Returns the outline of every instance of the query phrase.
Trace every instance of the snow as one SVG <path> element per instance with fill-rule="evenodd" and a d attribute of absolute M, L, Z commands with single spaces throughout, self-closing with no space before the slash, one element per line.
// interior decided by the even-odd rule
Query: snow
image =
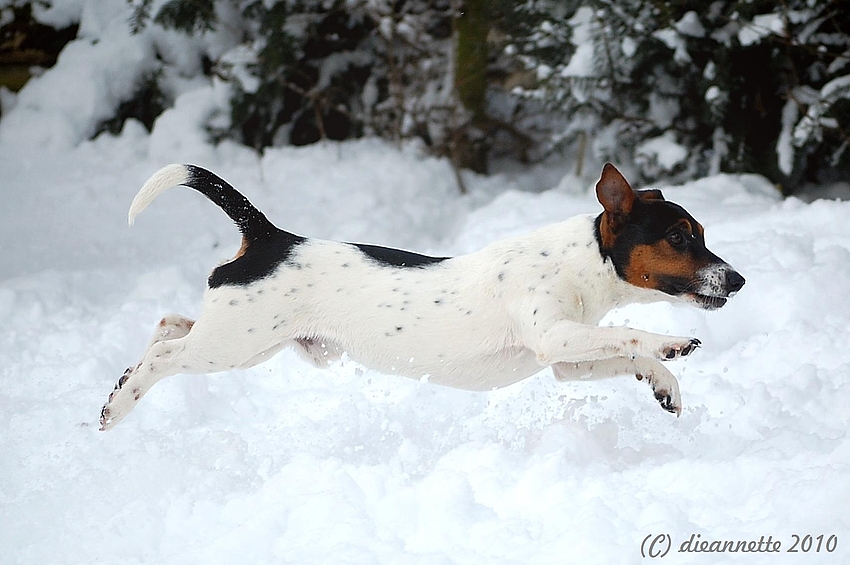
<path fill-rule="evenodd" d="M 699 38 L 704 38 L 706 33 L 705 29 L 699 20 L 697 13 L 693 11 L 688 11 L 683 16 L 674 26 L 675 28 L 680 34 L 692 37 Z"/>
<path fill-rule="evenodd" d="M 44 72 L 38 80 L 30 81 L 18 94 L 15 108 L 0 123 L 0 141 L 34 148 L 47 145 L 59 150 L 68 150 L 93 134 L 95 126 L 101 121 L 112 116 L 119 103 L 131 96 L 144 74 L 153 69 L 154 53 L 151 42 L 144 36 L 132 36 L 128 30 L 116 27 L 106 33 L 106 41 L 93 42 L 87 39 L 77 39 L 67 45 L 61 52 L 57 66 Z"/>
<path fill-rule="evenodd" d="M 793 130 L 798 118 L 798 107 L 796 101 L 792 100 L 788 100 L 783 108 L 782 115 L 782 127 L 777 142 L 776 149 L 778 160 L 778 165 L 781 172 L 786 175 L 790 175 L 792 172 L 795 153 L 795 149 L 793 143 Z"/>
<path fill-rule="evenodd" d="M 584 6 L 579 8 L 569 21 L 572 31 L 571 42 L 577 47 L 569 62 L 561 71 L 561 77 L 591 77 L 595 75 L 593 62 L 594 50 L 593 44 L 590 40 L 594 26 L 594 14 L 592 8 Z"/>
<path fill-rule="evenodd" d="M 745 22 L 738 32 L 738 39 L 742 46 L 748 46 L 758 42 L 765 37 L 771 34 L 783 35 L 784 29 L 784 24 L 781 13 L 768 13 L 754 16 L 751 22 Z"/>
<path fill-rule="evenodd" d="M 687 149 L 676 142 L 674 133 L 668 131 L 661 135 L 643 142 L 635 149 L 636 161 L 644 166 L 656 166 L 663 171 L 671 171 L 686 159 L 688 155 Z"/>
<path fill-rule="evenodd" d="M 643 536 L 662 531 L 683 542 L 692 532 L 713 539 L 847 532 L 848 413 L 850 355 L 843 343 L 850 321 L 844 281 L 850 277 L 850 203 L 779 201 L 766 181 L 752 176 L 716 176 L 664 191 L 705 223 L 709 246 L 744 272 L 749 284 L 724 310 L 708 313 L 681 306 L 655 305 L 623 309 L 606 320 L 663 332 L 698 335 L 705 345 L 694 357 L 672 365 L 681 380 L 686 410 L 678 420 L 660 410 L 643 384 L 627 377 L 610 381 L 558 384 L 548 372 L 494 393 L 469 393 L 378 374 L 347 362 L 326 371 L 313 370 L 287 351 L 251 370 L 199 377 L 178 376 L 159 383 L 125 422 L 108 434 L 95 431 L 99 407 L 124 367 L 135 362 L 155 321 L 168 310 L 196 316 L 206 271 L 238 248 L 238 234 L 216 208 L 189 191 L 169 191 L 130 230 L 125 227 L 126 207 L 144 178 L 165 161 L 151 159 L 152 138 L 136 130 L 51 155 L 36 152 L 13 160 L 0 151 L 7 200 L 0 227 L 6 261 L 0 288 L 0 341 L 2 490 L 0 543 L 12 563 L 81 563 L 103 556 L 126 562 L 468 563 L 637 562 Z M 597 207 L 585 186 L 526 193 L 515 180 L 472 178 L 470 197 L 457 196 L 448 164 L 417 152 L 368 141 L 270 150 L 262 159 L 235 145 L 194 149 L 281 225 L 305 234 L 400 245 L 435 253 L 457 253 Z M 680 563 L 700 563 L 699 556 L 681 556 Z M 840 542 L 836 557 L 849 554 Z"/>
<path fill-rule="evenodd" d="M 687 43 L 683 36 L 686 35 L 675 29 L 671 28 L 665 28 L 654 32 L 653 31 L 652 36 L 660 41 L 674 51 L 674 60 L 681 64 L 686 64 L 691 63 L 691 58 L 687 50 Z"/>
<path fill-rule="evenodd" d="M 819 93 L 815 93 L 815 99 L 808 108 L 806 113 L 795 126 L 793 134 L 794 145 L 801 146 L 812 136 L 818 134 L 821 127 L 838 128 L 837 120 L 824 117 L 824 115 L 839 98 L 850 98 L 850 75 L 832 79 L 823 86 Z"/>
<path fill-rule="evenodd" d="M 594 382 L 556 383 L 549 371 L 502 390 L 476 394 L 377 373 L 347 361 L 321 372 L 287 351 L 250 370 L 166 379 L 112 432 L 97 432 L 99 409 L 123 369 L 137 361 L 156 322 L 168 311 L 196 317 L 207 272 L 239 249 L 239 234 L 217 208 L 192 191 L 175 189 L 161 196 L 129 229 L 125 224 L 128 204 L 147 177 L 166 162 L 196 161 L 230 180 L 279 225 L 305 235 L 395 245 L 436 254 L 459 254 L 579 213 L 599 211 L 592 192 L 593 175 L 548 183 L 549 190 L 530 192 L 550 170 L 466 178 L 469 195 L 459 196 L 448 162 L 427 156 L 416 145 L 396 146 L 374 140 L 267 150 L 262 156 L 232 143 L 210 146 L 203 136 L 207 118 L 222 108 L 221 85 L 188 81 L 150 134 L 130 120 L 119 135 L 87 140 L 94 122 L 150 61 L 149 37 L 113 39 L 140 52 L 98 51 L 107 41 L 69 46 L 56 67 L 29 83 L 0 122 L 0 247 L 4 259 L 0 277 L 0 541 L 3 563 L 488 563 L 642 563 L 640 544 L 649 535 L 670 534 L 674 549 L 697 533 L 704 540 L 754 540 L 771 535 L 789 549 L 794 535 L 839 536 L 834 553 L 736 555 L 675 554 L 668 563 L 841 563 L 849 560 L 850 354 L 846 344 L 850 315 L 846 281 L 850 278 L 850 202 L 781 200 L 766 179 L 750 175 L 718 175 L 662 190 L 704 223 L 708 246 L 735 266 L 749 281 L 738 296 L 716 313 L 665 304 L 626 307 L 602 321 L 672 334 L 699 336 L 704 346 L 691 357 L 668 365 L 680 379 L 685 410 L 678 420 L 660 409 L 644 384 L 630 377 Z M 675 157 L 675 141 L 659 139 L 658 157 Z"/>

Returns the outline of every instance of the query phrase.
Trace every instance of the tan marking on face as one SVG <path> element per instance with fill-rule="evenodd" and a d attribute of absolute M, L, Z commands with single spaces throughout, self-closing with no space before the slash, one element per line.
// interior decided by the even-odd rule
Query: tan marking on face
<path fill-rule="evenodd" d="M 247 250 L 248 248 L 248 242 L 247 238 L 243 237 L 240 249 L 237 252 L 233 260 L 237 259 L 243 256 Z"/>
<path fill-rule="evenodd" d="M 704 237 L 704 229 L 702 225 L 698 222 L 695 222 L 697 230 L 697 233 L 702 237 Z"/>
<path fill-rule="evenodd" d="M 657 189 L 645 189 L 636 191 L 636 193 L 641 200 L 646 201 L 652 201 L 656 200 L 661 201 L 665 200 L 661 191 Z"/>
<path fill-rule="evenodd" d="M 686 219 L 682 219 L 673 224 L 672 228 L 678 228 L 682 230 L 686 235 L 690 237 L 693 233 L 692 227 L 690 222 Z"/>
<path fill-rule="evenodd" d="M 673 248 L 665 238 L 653 244 L 645 245 L 638 245 L 633 248 L 628 265 L 625 271 L 625 280 L 632 285 L 643 288 L 661 290 L 662 280 L 666 277 L 674 277 L 689 280 L 695 280 L 700 269 L 708 263 L 693 260 L 689 255 Z"/>

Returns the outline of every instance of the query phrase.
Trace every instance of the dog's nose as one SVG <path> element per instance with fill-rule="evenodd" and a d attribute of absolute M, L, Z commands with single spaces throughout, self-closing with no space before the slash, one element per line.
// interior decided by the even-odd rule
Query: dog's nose
<path fill-rule="evenodd" d="M 727 290 L 730 294 L 739 291 L 744 285 L 746 281 L 745 281 L 744 277 L 734 270 L 731 270 L 726 272 L 726 286 Z"/>

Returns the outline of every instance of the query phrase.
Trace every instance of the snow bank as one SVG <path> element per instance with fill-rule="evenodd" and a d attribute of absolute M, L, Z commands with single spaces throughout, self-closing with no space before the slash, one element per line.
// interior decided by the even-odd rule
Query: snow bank
<path fill-rule="evenodd" d="M 325 372 L 310 368 L 287 351 L 255 369 L 201 377 L 178 376 L 161 382 L 114 432 L 96 432 L 99 406 L 124 367 L 135 362 L 156 320 L 169 310 L 196 316 L 206 270 L 238 248 L 238 235 L 220 211 L 190 191 L 169 191 L 129 229 L 124 224 L 127 206 L 143 179 L 164 162 L 151 159 L 152 138 L 129 126 L 120 138 L 102 137 L 48 161 L 38 155 L 13 161 L 0 150 L 7 204 L 0 212 L 0 239 L 6 260 L 0 288 L 0 443 L 5 447 L 0 468 L 0 544 L 9 563 L 91 563 L 103 558 L 126 563 L 638 563 L 644 536 L 665 532 L 679 543 L 697 532 L 705 539 L 749 539 L 771 534 L 787 547 L 793 534 L 839 535 L 837 552 L 820 557 L 834 563 L 847 558 L 848 500 L 850 356 L 844 343 L 850 320 L 845 281 L 850 279 L 850 203 L 779 201 L 759 177 L 718 176 L 664 191 L 705 223 L 709 245 L 742 271 L 749 284 L 724 310 L 710 313 L 666 305 L 635 306 L 612 314 L 605 322 L 699 336 L 705 345 L 694 357 L 672 364 L 681 381 L 685 408 L 679 420 L 660 410 L 644 385 L 628 377 L 595 383 L 556 383 L 548 371 L 512 387 L 483 395 L 380 375 L 347 362 Z M 583 186 L 527 194 L 508 181 L 493 200 L 493 180 L 472 178 L 472 196 L 459 197 L 446 163 L 369 140 L 272 151 L 261 159 L 239 146 L 204 147 L 211 166 L 238 186 L 280 224 L 306 234 L 401 245 L 437 253 L 470 251 L 492 240 L 598 207 Z M 714 563 L 803 562 L 788 555 L 710 560 Z M 707 563 L 704 555 L 678 555 L 674 563 Z"/>
<path fill-rule="evenodd" d="M 97 2 L 89 1 L 58 3 L 36 11 L 36 15 L 48 24 L 66 26 L 76 21 L 81 24 L 78 37 L 63 49 L 55 66 L 45 71 L 39 79 L 29 81 L 16 97 L 15 105 L 0 123 L 0 143 L 19 151 L 47 148 L 58 151 L 66 151 L 92 135 L 100 122 L 113 116 L 118 105 L 132 96 L 145 74 L 155 67 L 154 46 L 148 34 L 132 35 L 128 25 L 128 7 L 115 2 Z"/>

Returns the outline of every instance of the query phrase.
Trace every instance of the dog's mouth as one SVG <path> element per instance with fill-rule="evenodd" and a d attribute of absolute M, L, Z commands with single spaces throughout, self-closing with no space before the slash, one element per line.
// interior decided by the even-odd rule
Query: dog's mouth
<path fill-rule="evenodd" d="M 692 292 L 685 295 L 698 306 L 707 310 L 714 310 L 722 307 L 728 302 L 728 297 L 713 295 L 708 295 Z"/>

